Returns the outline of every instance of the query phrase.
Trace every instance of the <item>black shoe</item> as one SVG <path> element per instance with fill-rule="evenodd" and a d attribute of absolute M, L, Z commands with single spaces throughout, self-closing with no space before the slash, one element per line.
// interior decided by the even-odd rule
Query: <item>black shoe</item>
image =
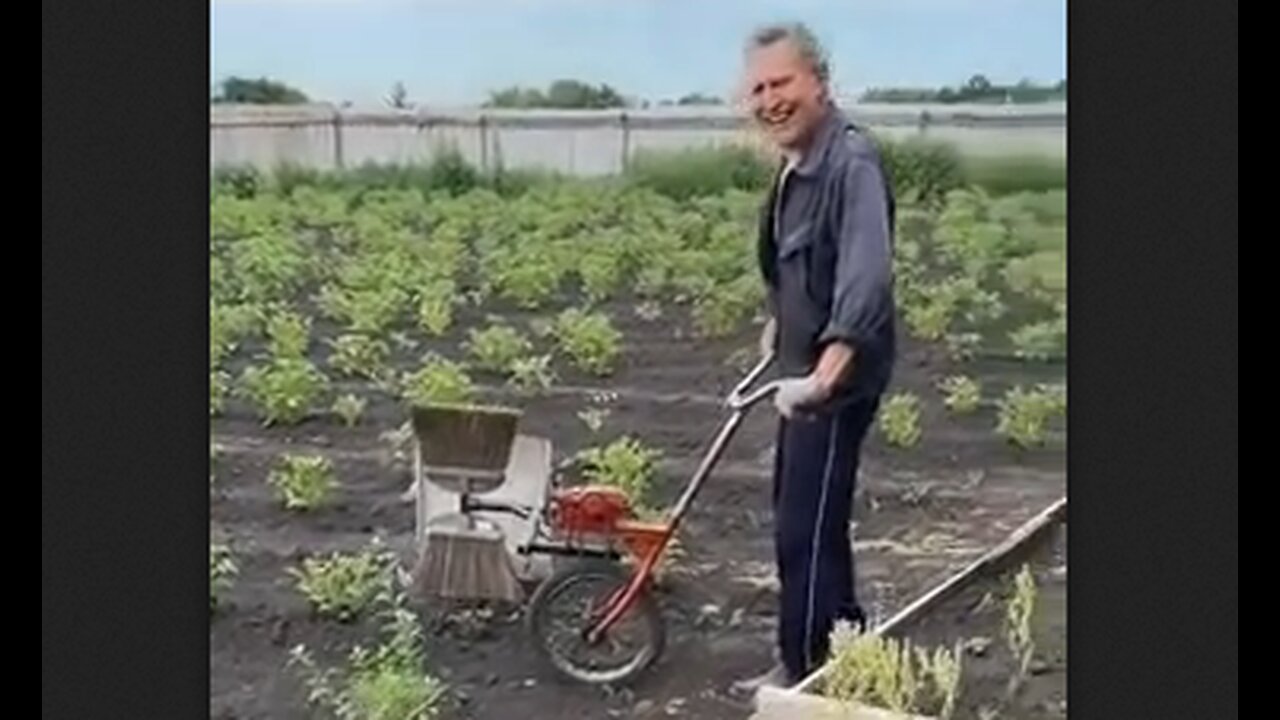
<path fill-rule="evenodd" d="M 865 634 L 869 627 L 869 621 L 864 611 L 860 607 L 855 609 L 853 617 L 849 618 L 849 622 L 857 628 L 859 634 Z"/>

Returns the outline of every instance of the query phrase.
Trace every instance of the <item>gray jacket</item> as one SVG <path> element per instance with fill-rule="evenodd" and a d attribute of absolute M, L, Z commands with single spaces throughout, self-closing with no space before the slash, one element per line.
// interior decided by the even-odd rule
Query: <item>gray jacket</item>
<path fill-rule="evenodd" d="M 890 380 L 896 349 L 892 259 L 896 200 L 876 146 L 835 107 L 831 105 L 811 148 L 798 165 L 777 175 L 761 214 L 758 248 L 770 309 L 778 324 L 777 357 L 781 372 L 788 377 L 811 373 L 825 344 L 837 339 L 855 347 L 854 372 L 841 386 L 830 406 L 883 393 Z"/>

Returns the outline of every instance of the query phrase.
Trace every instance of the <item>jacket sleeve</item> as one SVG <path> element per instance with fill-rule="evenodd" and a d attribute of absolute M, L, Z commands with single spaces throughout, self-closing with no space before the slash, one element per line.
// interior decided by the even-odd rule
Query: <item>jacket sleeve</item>
<path fill-rule="evenodd" d="M 893 232 L 889 193 L 878 158 L 874 153 L 864 152 L 857 155 L 842 172 L 833 206 L 836 249 L 835 281 L 830 319 L 819 340 L 820 344 L 838 341 L 849 344 L 858 352 L 873 350 L 869 345 L 875 342 L 885 324 L 892 321 L 892 236 Z"/>

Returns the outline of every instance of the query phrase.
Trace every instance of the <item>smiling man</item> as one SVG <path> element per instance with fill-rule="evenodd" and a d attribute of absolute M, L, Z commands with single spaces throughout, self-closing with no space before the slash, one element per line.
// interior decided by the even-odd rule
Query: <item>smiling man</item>
<path fill-rule="evenodd" d="M 763 210 L 758 248 L 771 314 L 761 340 L 762 352 L 775 352 L 784 379 L 774 399 L 781 416 L 776 445 L 774 476 L 775 551 L 780 583 L 779 651 L 781 664 L 759 677 L 738 684 L 738 689 L 753 690 L 762 685 L 789 686 L 817 668 L 827 658 L 829 633 L 838 619 L 865 625 L 865 616 L 856 599 L 849 525 L 861 448 L 891 374 L 895 353 L 895 313 L 892 270 L 894 198 L 875 145 L 830 100 L 828 61 L 813 35 L 802 25 L 780 25 L 761 29 L 750 38 L 746 53 L 746 95 L 753 118 L 784 159 Z"/>

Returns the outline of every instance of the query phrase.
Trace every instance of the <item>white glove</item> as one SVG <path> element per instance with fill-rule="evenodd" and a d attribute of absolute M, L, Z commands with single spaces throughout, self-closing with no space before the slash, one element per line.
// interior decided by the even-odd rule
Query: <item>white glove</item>
<path fill-rule="evenodd" d="M 817 380 L 811 376 L 788 378 L 780 380 L 774 395 L 774 404 L 780 414 L 787 418 L 793 417 L 798 410 L 806 406 L 815 404 L 825 399 L 825 392 Z"/>

